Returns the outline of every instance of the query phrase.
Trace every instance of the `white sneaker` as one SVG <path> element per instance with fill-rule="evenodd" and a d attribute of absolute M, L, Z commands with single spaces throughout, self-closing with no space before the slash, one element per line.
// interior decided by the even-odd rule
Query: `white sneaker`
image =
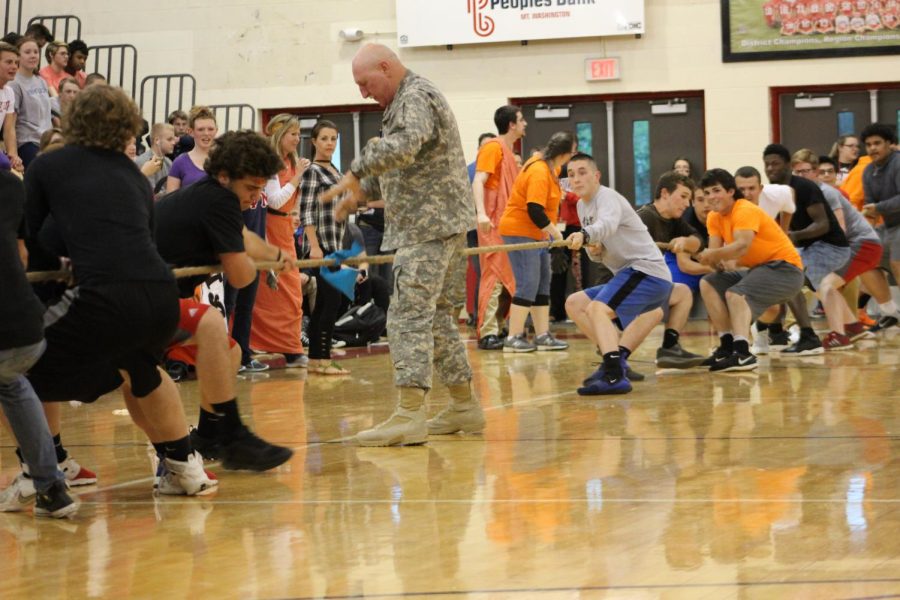
<path fill-rule="evenodd" d="M 59 469 L 64 473 L 69 486 L 83 486 L 97 483 L 97 474 L 83 467 L 70 456 L 67 459 L 58 465 Z"/>
<path fill-rule="evenodd" d="M 751 353 L 758 356 L 761 355 L 769 354 L 770 352 L 769 342 L 767 334 L 763 333 L 762 335 L 758 335 L 754 341 L 750 349 Z"/>
<path fill-rule="evenodd" d="M 9 486 L 0 493 L 0 512 L 16 512 L 23 511 L 34 503 L 36 498 L 36 492 L 33 481 L 30 477 L 26 477 L 24 473 L 19 473 Z"/>
<path fill-rule="evenodd" d="M 161 462 L 162 472 L 159 477 L 158 490 L 160 494 L 171 495 L 206 495 L 215 491 L 218 484 L 218 480 L 210 478 L 204 470 L 202 457 L 197 451 L 188 456 L 188 461 L 182 461 L 166 458 Z"/>
<path fill-rule="evenodd" d="M 356 439 L 361 446 L 378 446 L 415 445 L 427 443 L 428 429 L 426 423 L 424 406 L 416 410 L 407 410 L 398 406 L 394 413 L 385 421 L 371 429 L 362 431 L 357 434 Z"/>

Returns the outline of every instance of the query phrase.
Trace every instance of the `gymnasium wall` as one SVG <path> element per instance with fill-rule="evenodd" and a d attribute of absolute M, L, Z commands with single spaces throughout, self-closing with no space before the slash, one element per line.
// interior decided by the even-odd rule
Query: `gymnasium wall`
<path fill-rule="evenodd" d="M 897 56 L 723 64 L 721 60 L 720 10 L 718 0 L 646 0 L 646 33 L 641 40 L 632 37 L 532 42 L 525 46 L 515 43 L 402 50 L 401 57 L 409 67 L 433 80 L 443 89 L 455 111 L 468 153 L 474 154 L 475 137 L 491 127 L 492 110 L 512 97 L 704 89 L 708 165 L 733 169 L 744 164 L 760 164 L 759 153 L 770 137 L 770 114 L 768 90 L 770 86 L 888 81 L 897 76 Z M 83 37 L 89 45 L 127 42 L 139 48 L 138 79 L 151 74 L 189 72 L 197 76 L 199 103 L 249 103 L 260 109 L 361 103 L 350 73 L 350 60 L 362 42 L 343 42 L 337 34 L 343 28 L 358 27 L 368 33 L 365 39 L 396 47 L 394 0 L 255 0 L 78 0 L 25 0 L 25 19 L 38 14 L 77 14 L 83 21 Z M 583 59 L 605 55 L 621 57 L 622 78 L 618 82 L 585 82 Z"/>

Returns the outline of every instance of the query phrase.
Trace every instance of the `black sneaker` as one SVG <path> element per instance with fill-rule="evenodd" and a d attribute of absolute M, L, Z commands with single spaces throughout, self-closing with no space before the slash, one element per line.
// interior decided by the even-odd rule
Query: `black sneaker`
<path fill-rule="evenodd" d="M 203 459 L 208 461 L 219 460 L 221 453 L 221 448 L 218 440 L 205 437 L 200 435 L 198 429 L 192 427 L 190 434 L 190 440 L 193 450 L 199 452 Z"/>
<path fill-rule="evenodd" d="M 700 363 L 700 366 L 713 367 L 716 363 L 729 357 L 731 353 L 725 350 L 719 345 L 713 353 Z"/>
<path fill-rule="evenodd" d="M 478 348 L 482 350 L 502 350 L 504 345 L 504 340 L 496 335 L 490 334 L 481 338 L 478 343 Z"/>
<path fill-rule="evenodd" d="M 824 353 L 824 348 L 820 340 L 817 336 L 801 336 L 796 343 L 781 351 L 780 355 L 791 356 L 808 356 L 822 354 Z"/>
<path fill-rule="evenodd" d="M 790 334 L 786 331 L 782 331 L 776 334 L 768 334 L 769 350 L 772 352 L 778 352 L 783 350 L 790 345 Z"/>
<path fill-rule="evenodd" d="M 710 372 L 745 371 L 757 369 L 758 364 L 756 356 L 750 353 L 745 353 L 733 352 L 731 355 L 715 362 L 710 368 Z"/>
<path fill-rule="evenodd" d="M 72 515 L 78 510 L 78 506 L 68 493 L 67 487 L 64 481 L 55 481 L 45 493 L 38 491 L 36 495 L 36 502 L 34 510 L 35 516 L 47 516 L 55 518 L 63 518 Z"/>
<path fill-rule="evenodd" d="M 890 328 L 898 325 L 898 318 L 894 316 L 882 316 L 875 325 L 868 329 L 869 332 L 876 333 L 886 330 Z"/>
<path fill-rule="evenodd" d="M 656 360 L 656 365 L 661 368 L 687 369 L 699 366 L 705 359 L 704 357 L 690 352 L 683 349 L 680 344 L 676 344 L 670 348 L 665 348 L 661 347 L 657 349 Z"/>
<path fill-rule="evenodd" d="M 293 454 L 293 450 L 266 442 L 244 427 L 235 437 L 232 441 L 221 445 L 222 466 L 228 470 L 265 471 L 277 467 L 291 458 Z"/>

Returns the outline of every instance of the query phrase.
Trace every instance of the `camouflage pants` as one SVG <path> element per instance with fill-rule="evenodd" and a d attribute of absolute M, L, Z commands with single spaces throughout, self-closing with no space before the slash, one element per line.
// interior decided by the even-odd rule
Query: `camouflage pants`
<path fill-rule="evenodd" d="M 446 386 L 468 382 L 472 376 L 465 347 L 460 337 L 453 308 L 464 302 L 466 259 L 458 253 L 466 246 L 465 234 L 459 234 L 442 240 L 434 240 L 397 249 L 393 266 L 393 288 L 387 321 L 390 350 L 395 372 L 395 385 L 399 387 L 414 387 L 428 389 L 432 388 L 432 363 L 439 378 Z"/>

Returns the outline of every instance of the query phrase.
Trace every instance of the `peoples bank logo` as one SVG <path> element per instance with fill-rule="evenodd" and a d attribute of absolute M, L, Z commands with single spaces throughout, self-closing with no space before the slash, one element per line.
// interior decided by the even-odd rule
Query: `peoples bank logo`
<path fill-rule="evenodd" d="M 476 35 L 480 37 L 488 37 L 493 34 L 495 27 L 495 23 L 493 19 L 485 14 L 485 10 L 491 0 L 467 0 L 468 4 L 468 13 L 472 15 L 473 29 Z"/>

